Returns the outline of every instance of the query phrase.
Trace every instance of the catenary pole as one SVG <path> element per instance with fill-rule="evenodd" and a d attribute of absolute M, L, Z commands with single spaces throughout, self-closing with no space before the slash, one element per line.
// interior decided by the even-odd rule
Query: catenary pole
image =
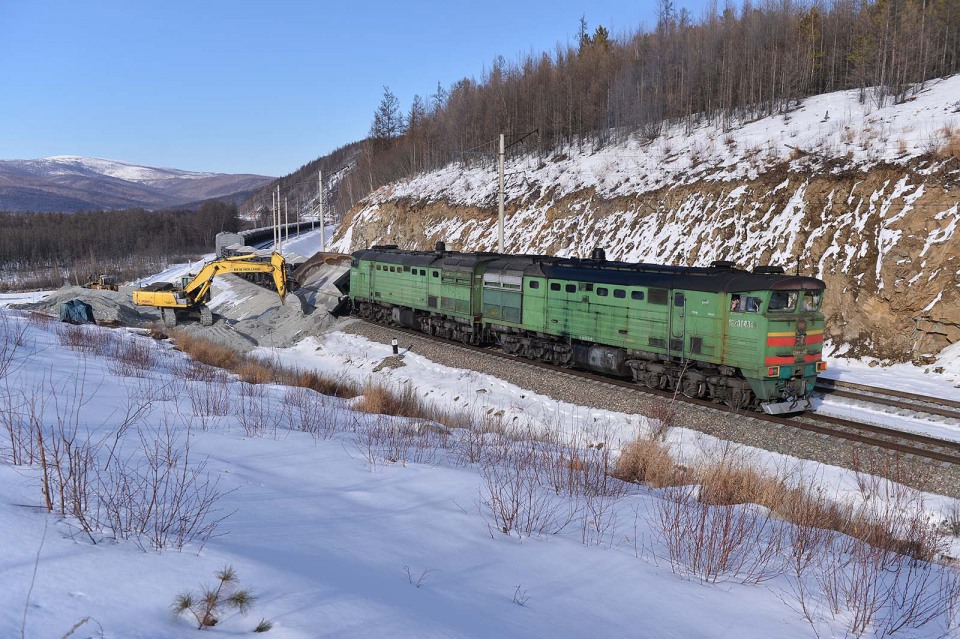
<path fill-rule="evenodd" d="M 499 137 L 498 172 L 499 193 L 498 198 L 498 252 L 502 254 L 504 251 L 504 155 L 505 151 L 504 146 L 504 135 L 502 132 Z"/>
<path fill-rule="evenodd" d="M 320 245 L 320 251 L 321 253 L 325 252 L 325 230 L 323 206 L 323 193 L 322 170 L 318 170 L 318 191 L 320 227 L 321 228 Z"/>

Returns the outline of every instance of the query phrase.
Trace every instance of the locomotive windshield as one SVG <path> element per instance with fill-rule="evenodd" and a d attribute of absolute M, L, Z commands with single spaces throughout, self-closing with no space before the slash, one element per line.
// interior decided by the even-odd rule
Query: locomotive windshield
<path fill-rule="evenodd" d="M 822 291 L 808 291 L 804 293 L 801 311 L 809 312 L 819 310 L 822 299 Z"/>
<path fill-rule="evenodd" d="M 792 312 L 796 307 L 798 296 L 797 291 L 773 291 L 768 307 L 768 311 L 773 312 Z"/>

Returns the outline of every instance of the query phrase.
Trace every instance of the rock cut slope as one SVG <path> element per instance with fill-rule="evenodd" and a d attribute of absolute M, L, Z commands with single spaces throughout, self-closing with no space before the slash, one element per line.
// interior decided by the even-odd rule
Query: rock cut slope
<path fill-rule="evenodd" d="M 825 303 L 830 338 L 849 355 L 921 360 L 960 340 L 960 239 L 955 233 L 960 214 L 960 76 L 930 83 L 902 104 L 861 103 L 858 90 L 812 97 L 790 112 L 729 127 L 708 123 L 692 129 L 671 124 L 654 140 L 635 135 L 606 146 L 571 146 L 545 156 L 530 155 L 511 158 L 506 168 L 506 250 L 586 257 L 592 248 L 602 245 L 611 259 L 704 266 L 717 259 L 732 260 L 745 269 L 769 263 L 826 279 L 829 288 Z M 459 250 L 493 250 L 496 245 L 496 172 L 491 166 L 473 167 L 456 164 L 381 188 L 352 209 L 338 233 L 333 250 L 347 251 L 378 243 L 396 243 L 405 248 L 428 247 L 440 239 Z"/>

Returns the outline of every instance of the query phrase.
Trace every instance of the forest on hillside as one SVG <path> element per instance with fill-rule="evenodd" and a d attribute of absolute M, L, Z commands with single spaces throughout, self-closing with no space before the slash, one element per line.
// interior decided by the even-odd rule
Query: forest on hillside
<path fill-rule="evenodd" d="M 356 168 L 343 179 L 335 209 L 340 214 L 381 185 L 454 162 L 470 163 L 494 161 L 499 133 L 505 133 L 508 145 L 522 140 L 523 151 L 546 153 L 564 145 L 601 144 L 636 133 L 655 139 L 666 122 L 692 127 L 706 121 L 731 126 L 740 121 L 788 111 L 808 96 L 844 89 L 860 89 L 860 99 L 879 105 L 905 100 L 926 80 L 960 71 L 960 3 L 956 0 L 752 0 L 715 2 L 698 18 L 671 0 L 658 0 L 656 26 L 614 39 L 603 25 L 592 28 L 582 19 L 575 44 L 558 44 L 554 51 L 528 55 L 512 62 L 498 56 L 478 80 L 466 77 L 425 97 L 415 96 L 406 110 L 387 87 L 374 115 L 369 138 L 361 144 Z"/>
<path fill-rule="evenodd" d="M 162 270 L 168 265 L 212 251 L 216 234 L 222 231 L 237 231 L 241 227 L 236 205 L 211 200 L 196 210 L 172 210 L 150 211 L 139 209 L 69 213 L 0 213 L 0 290 L 59 287 L 66 283 L 81 284 L 103 273 L 114 276 L 122 282 Z"/>

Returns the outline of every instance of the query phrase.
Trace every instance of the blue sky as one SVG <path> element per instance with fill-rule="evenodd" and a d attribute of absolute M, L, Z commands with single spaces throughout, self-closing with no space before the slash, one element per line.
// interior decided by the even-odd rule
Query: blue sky
<path fill-rule="evenodd" d="M 193 170 L 283 175 L 339 146 L 365 137 L 385 84 L 390 86 L 406 111 L 414 94 L 433 94 L 438 81 L 446 87 L 461 77 L 479 77 L 497 54 L 512 60 L 525 53 L 554 49 L 556 43 L 574 41 L 581 15 L 585 15 L 591 30 L 601 23 L 615 35 L 655 22 L 656 1 L 566 0 L 527 2 L 492 0 L 485 2 L 302 2 L 79 0 L 0 0 L 0 159 L 31 159 L 53 155 L 76 154 Z M 708 0 L 675 0 L 699 18 Z"/>

